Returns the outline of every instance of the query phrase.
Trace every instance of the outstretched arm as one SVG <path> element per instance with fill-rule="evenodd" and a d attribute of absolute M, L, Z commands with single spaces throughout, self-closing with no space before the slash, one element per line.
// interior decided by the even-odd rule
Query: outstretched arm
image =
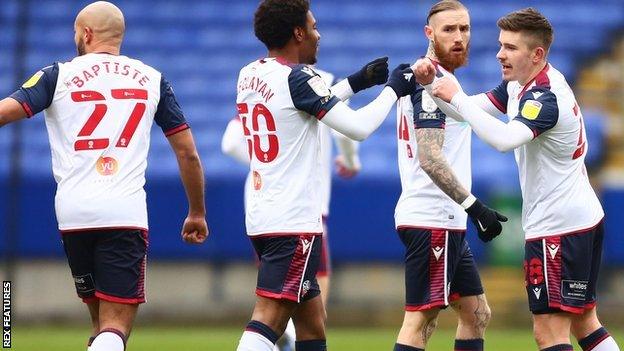
<path fill-rule="evenodd" d="M 361 141 L 365 139 L 377 129 L 386 117 L 398 98 L 413 93 L 416 87 L 413 77 L 413 72 L 408 64 L 402 64 L 393 70 L 387 85 L 376 99 L 367 105 L 357 110 L 353 110 L 340 100 L 322 117 L 321 121 L 337 131 L 354 140 Z"/>
<path fill-rule="evenodd" d="M 447 78 L 441 78 L 433 83 L 432 91 L 435 96 L 452 105 L 464 119 L 470 124 L 477 136 L 493 147 L 502 152 L 506 152 L 514 149 L 531 141 L 534 137 L 534 133 L 528 126 L 521 122 L 514 120 L 508 123 L 502 122 L 475 105 L 467 95 L 459 90 L 455 84 Z"/>
<path fill-rule="evenodd" d="M 28 116 L 22 106 L 19 102 L 12 98 L 6 98 L 0 101 L 0 128 L 7 124 L 26 118 Z"/>
<path fill-rule="evenodd" d="M 185 241 L 191 243 L 203 243 L 208 235 L 208 230 L 205 218 L 206 214 L 204 199 L 204 177 L 201 162 L 195 146 L 193 138 L 189 128 L 168 137 L 169 142 L 176 155 L 179 167 L 181 179 L 184 186 L 188 202 L 189 208 L 187 217 L 184 222 L 182 230 L 182 236 Z"/>

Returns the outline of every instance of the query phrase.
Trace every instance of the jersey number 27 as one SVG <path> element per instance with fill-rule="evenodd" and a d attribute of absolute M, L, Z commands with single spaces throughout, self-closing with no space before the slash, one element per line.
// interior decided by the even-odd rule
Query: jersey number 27
<path fill-rule="evenodd" d="M 102 94 L 96 91 L 78 91 L 71 93 L 71 97 L 74 102 L 82 102 L 99 101 L 95 104 L 95 108 L 78 134 L 79 139 L 74 144 L 75 151 L 93 150 L 106 149 L 109 145 L 109 138 L 89 138 L 106 114 L 108 107 L 104 102 L 106 99 Z M 120 135 L 115 146 L 122 148 L 126 148 L 135 132 L 146 110 L 146 105 L 142 102 L 137 102 L 134 107 L 129 118 Z M 147 90 L 141 89 L 111 89 L 112 98 L 118 100 L 147 100 L 148 96 Z"/>

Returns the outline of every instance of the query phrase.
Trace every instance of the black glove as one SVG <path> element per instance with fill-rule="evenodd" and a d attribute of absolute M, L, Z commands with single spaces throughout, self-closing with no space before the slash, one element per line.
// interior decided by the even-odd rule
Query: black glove
<path fill-rule="evenodd" d="M 387 81 L 389 72 L 388 67 L 388 57 L 380 57 L 368 63 L 359 71 L 347 77 L 349 83 L 354 93 L 358 92 L 376 85 L 382 84 Z"/>
<path fill-rule="evenodd" d="M 489 242 L 502 232 L 502 227 L 501 222 L 507 222 L 508 218 L 494 210 L 487 207 L 477 199 L 474 204 L 469 207 L 466 211 L 470 217 L 477 230 L 479 238 L 484 242 Z"/>
<path fill-rule="evenodd" d="M 417 85 L 414 76 L 413 72 L 409 64 L 399 64 L 392 72 L 388 81 L 386 85 L 392 88 L 395 92 L 399 98 L 405 96 L 413 94 L 415 92 Z"/>

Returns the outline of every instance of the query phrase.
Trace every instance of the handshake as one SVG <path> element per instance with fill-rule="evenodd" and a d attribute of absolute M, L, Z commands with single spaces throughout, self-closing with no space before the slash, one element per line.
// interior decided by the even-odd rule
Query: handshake
<path fill-rule="evenodd" d="M 386 83 L 386 86 L 391 87 L 399 98 L 403 96 L 409 95 L 415 92 L 417 86 L 414 77 L 414 72 L 409 64 L 399 64 L 389 75 L 388 62 L 388 57 L 383 57 L 374 60 L 368 63 L 357 72 L 351 75 L 347 79 L 354 93 L 378 85 Z"/>

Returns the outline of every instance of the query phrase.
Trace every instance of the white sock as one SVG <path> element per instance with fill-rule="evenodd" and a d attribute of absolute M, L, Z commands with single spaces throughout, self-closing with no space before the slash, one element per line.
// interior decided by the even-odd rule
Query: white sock
<path fill-rule="evenodd" d="M 249 331 L 244 331 L 238 346 L 237 351 L 273 351 L 274 345 L 270 340 L 260 334 Z"/>
<path fill-rule="evenodd" d="M 274 348 L 274 351 L 295 351 L 296 333 L 294 324 L 292 320 L 293 319 L 289 319 L 287 326 L 284 333 Z"/>
<path fill-rule="evenodd" d="M 605 339 L 592 349 L 592 351 L 620 351 L 620 349 L 617 344 L 613 338 L 613 337 L 609 336 L 609 337 Z"/>
<path fill-rule="evenodd" d="M 96 337 L 88 351 L 124 351 L 124 341 L 118 334 L 111 332 L 102 332 Z"/>

